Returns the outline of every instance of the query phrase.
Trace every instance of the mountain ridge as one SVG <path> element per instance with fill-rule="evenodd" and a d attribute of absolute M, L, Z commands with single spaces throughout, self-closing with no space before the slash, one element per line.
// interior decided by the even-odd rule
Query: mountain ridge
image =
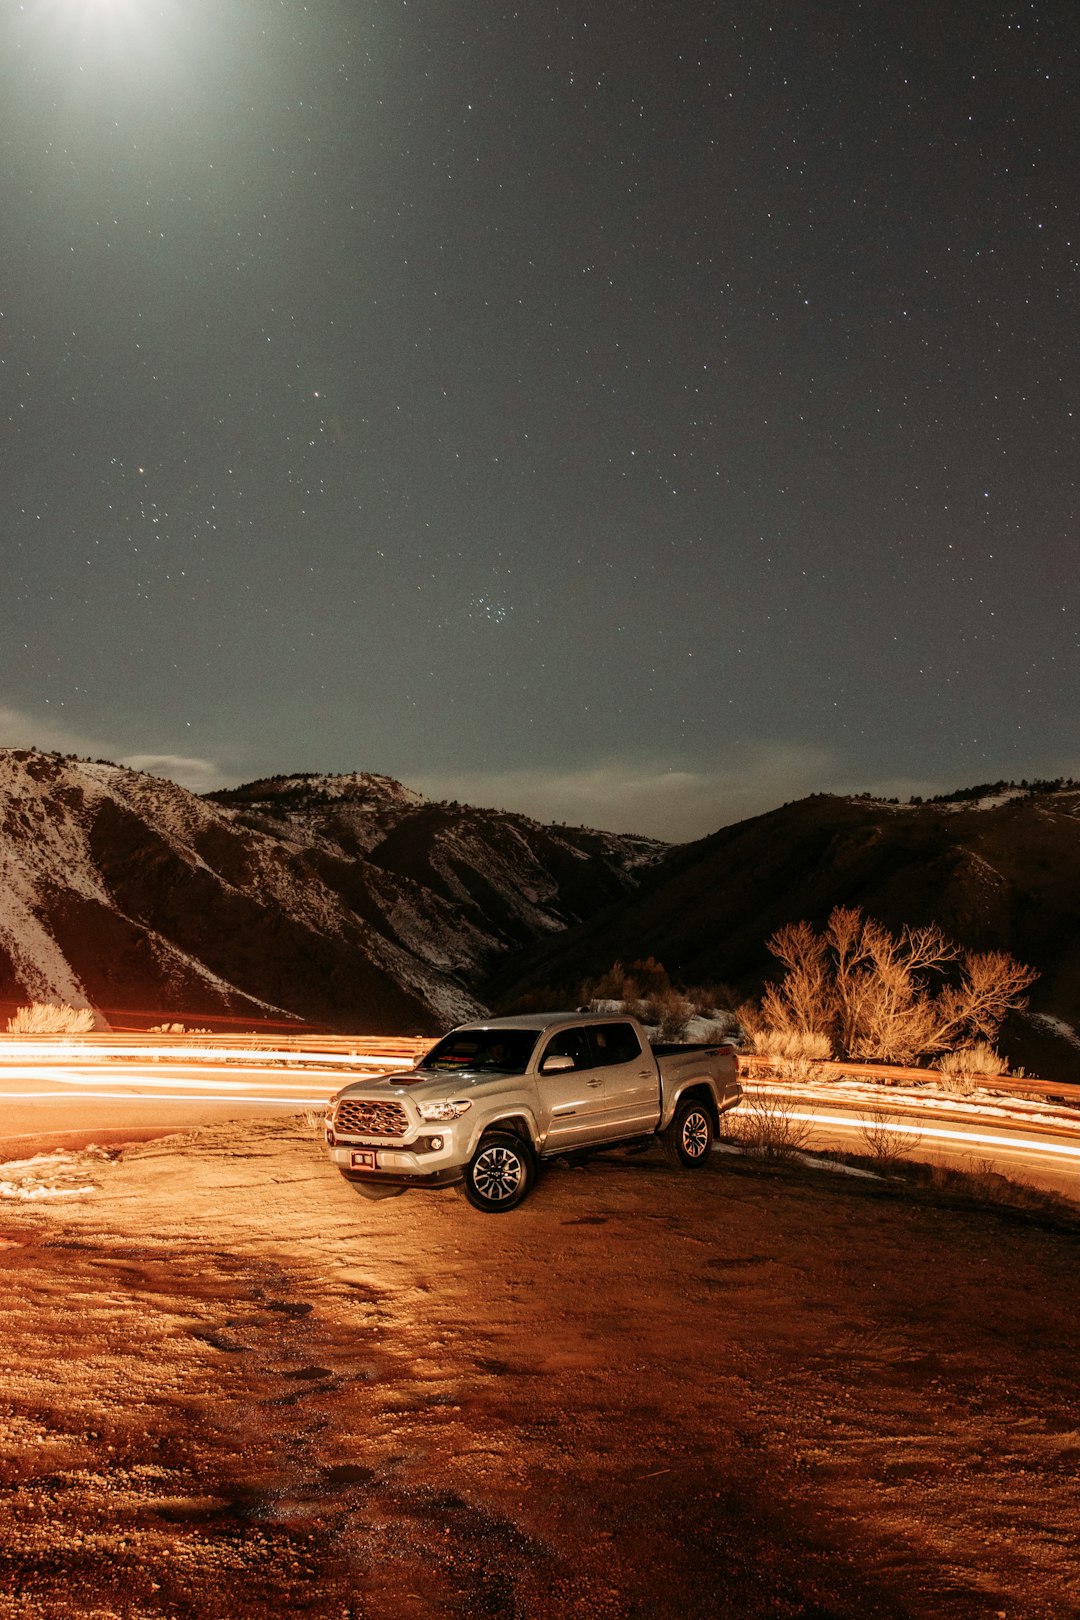
<path fill-rule="evenodd" d="M 106 762 L 11 748 L 0 752 L 0 1004 L 57 998 L 145 1022 L 165 1016 L 314 1025 L 360 1032 L 427 1033 L 550 986 L 563 1000 L 617 959 L 656 956 L 681 984 L 728 981 L 741 993 L 757 993 L 775 967 L 765 942 L 777 927 L 803 918 L 820 925 L 835 904 L 856 905 L 894 928 L 932 921 L 968 949 L 1005 949 L 1040 970 L 1028 1021 L 1006 1028 L 1010 1056 L 1053 1078 L 1076 1075 L 1080 1021 L 1080 786 L 988 783 L 926 803 L 816 794 L 678 846 L 590 829 L 547 826 L 522 815 L 434 800 L 376 772 L 282 774 L 200 797 L 170 781 Z"/>
<path fill-rule="evenodd" d="M 118 765 L 23 749 L 0 749 L 0 1004 L 29 999 L 62 1000 L 131 1016 L 180 1015 L 319 1024 L 334 1028 L 431 1032 L 483 1010 L 471 986 L 498 956 L 579 919 L 634 881 L 632 873 L 662 848 L 651 841 L 571 829 L 548 829 L 525 818 L 432 803 L 390 778 L 364 774 L 270 779 L 202 798 L 172 782 Z"/>

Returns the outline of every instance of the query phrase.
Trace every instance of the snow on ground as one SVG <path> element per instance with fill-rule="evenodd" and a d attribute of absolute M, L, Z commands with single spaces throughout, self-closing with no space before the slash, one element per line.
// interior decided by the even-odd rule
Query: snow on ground
<path fill-rule="evenodd" d="M 1018 787 L 1003 790 L 999 793 L 988 795 L 977 800 L 961 800 L 949 801 L 935 805 L 934 808 L 950 812 L 969 810 L 985 811 L 998 808 L 1018 798 L 1027 798 L 1030 790 Z"/>
<path fill-rule="evenodd" d="M 1080 1032 L 1073 1026 L 1064 1020 L 1049 1014 L 1029 1014 L 1029 1021 L 1042 1027 L 1051 1033 L 1065 1040 L 1074 1046 L 1080 1049 Z"/>
<path fill-rule="evenodd" d="M 878 1173 L 840 1162 L 822 1155 L 798 1152 L 793 1157 L 806 1168 L 845 1175 L 863 1179 L 884 1180 Z M 738 1143 L 719 1141 L 713 1144 L 713 1152 L 754 1159 L 755 1155 L 751 1151 Z"/>
<path fill-rule="evenodd" d="M 34 1203 L 50 1200 L 78 1198 L 96 1193 L 99 1189 L 98 1182 L 86 1179 L 117 1156 L 93 1145 L 79 1152 L 60 1151 L 37 1155 L 29 1159 L 5 1162 L 0 1187 L 0 1200 Z"/>

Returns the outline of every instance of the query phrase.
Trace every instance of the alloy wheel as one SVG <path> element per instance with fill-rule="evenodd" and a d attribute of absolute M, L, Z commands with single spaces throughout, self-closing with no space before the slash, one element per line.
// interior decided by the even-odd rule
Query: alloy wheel
<path fill-rule="evenodd" d="M 515 1195 L 521 1182 L 524 1168 L 521 1159 L 513 1152 L 500 1146 L 493 1145 L 480 1153 L 473 1166 L 472 1179 L 477 1192 L 492 1202 L 503 1202 Z"/>

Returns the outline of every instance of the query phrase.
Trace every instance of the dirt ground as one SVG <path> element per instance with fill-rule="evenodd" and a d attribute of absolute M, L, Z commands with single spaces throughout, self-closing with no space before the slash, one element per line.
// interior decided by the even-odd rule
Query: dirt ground
<path fill-rule="evenodd" d="M 1080 1615 L 1080 1334 L 1077 1330 L 1080 1236 L 1014 1215 L 953 1208 L 842 1175 L 754 1169 L 723 1158 L 699 1175 L 679 1175 L 648 1154 L 550 1169 L 520 1211 L 485 1218 L 452 1192 L 366 1203 L 330 1169 L 309 1126 L 280 1119 L 0 1170 L 3 1378 L 0 1388 L 0 1618 L 212 1616 L 717 1617 L 999 1617 L 1024 1620 Z"/>

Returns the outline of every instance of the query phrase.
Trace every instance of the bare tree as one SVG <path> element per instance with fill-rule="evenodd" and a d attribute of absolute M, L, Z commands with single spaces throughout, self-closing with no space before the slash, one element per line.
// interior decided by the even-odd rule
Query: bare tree
<path fill-rule="evenodd" d="M 811 925 L 805 921 L 784 926 L 768 941 L 768 948 L 788 969 L 780 985 L 767 985 L 762 1000 L 763 1021 L 768 1027 L 783 1030 L 828 1034 L 833 1018 L 833 991 L 825 941 L 815 933 Z"/>
<path fill-rule="evenodd" d="M 964 953 L 934 925 L 903 929 L 899 936 L 854 908 L 835 908 L 821 935 L 806 921 L 784 926 L 769 940 L 768 947 L 787 970 L 780 981 L 767 987 L 762 999 L 763 1023 L 776 1030 L 826 1034 L 839 1054 L 903 1063 L 953 1048 L 978 1035 L 993 1040 L 1006 1014 L 1025 1005 L 1024 992 L 1038 975 L 1004 952 Z"/>

